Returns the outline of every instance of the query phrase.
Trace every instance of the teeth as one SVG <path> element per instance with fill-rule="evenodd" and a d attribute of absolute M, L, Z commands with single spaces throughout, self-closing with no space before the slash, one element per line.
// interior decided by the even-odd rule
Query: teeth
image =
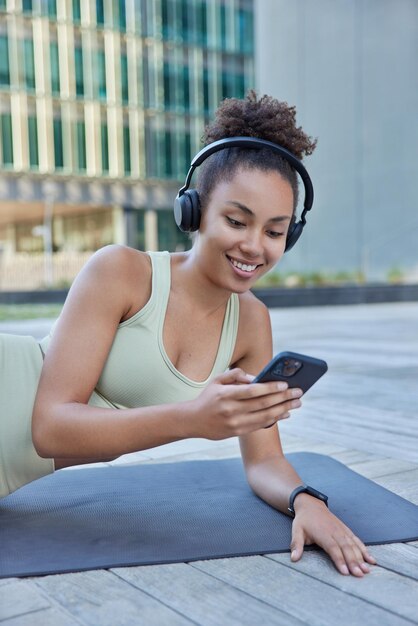
<path fill-rule="evenodd" d="M 233 259 L 231 259 L 232 264 L 236 267 L 244 271 L 250 272 L 255 270 L 257 266 L 258 265 L 252 265 L 244 264 L 240 262 Z"/>

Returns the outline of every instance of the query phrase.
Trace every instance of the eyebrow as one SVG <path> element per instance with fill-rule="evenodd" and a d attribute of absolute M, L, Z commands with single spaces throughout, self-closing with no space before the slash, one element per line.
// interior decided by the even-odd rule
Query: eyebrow
<path fill-rule="evenodd" d="M 255 216 L 255 214 L 250 208 L 243 204 L 237 201 L 227 201 L 227 204 L 230 204 L 241 210 L 244 213 L 251 216 Z M 278 216 L 270 219 L 269 222 L 281 222 L 288 221 L 290 220 L 289 216 Z"/>

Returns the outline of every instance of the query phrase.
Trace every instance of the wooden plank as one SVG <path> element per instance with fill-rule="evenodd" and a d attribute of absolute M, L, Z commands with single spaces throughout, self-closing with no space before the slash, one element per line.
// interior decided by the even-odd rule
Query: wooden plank
<path fill-rule="evenodd" d="M 315 576 L 288 566 L 289 555 L 282 555 L 284 563 L 276 562 L 277 568 L 272 568 L 273 559 L 259 556 L 253 557 L 240 557 L 228 560 L 224 559 L 198 562 L 191 565 L 242 591 L 292 615 L 310 626 L 325 625 L 353 626 L 353 624 L 367 624 L 367 626 L 394 626 L 394 615 L 398 626 L 411 623 L 391 610 L 398 602 L 391 594 L 393 607 L 386 609 L 374 605 L 352 593 L 348 593 L 333 585 L 323 582 Z M 356 580 L 352 577 L 351 582 L 353 586 L 363 584 L 364 580 Z M 333 574 L 345 581 L 349 578 L 343 577 L 334 570 Z"/>
<path fill-rule="evenodd" d="M 325 402 L 319 407 L 313 407 L 308 411 L 303 407 L 288 420 L 282 423 L 281 428 L 282 432 L 307 437 L 315 441 L 331 443 L 347 448 L 361 450 L 374 454 L 402 459 L 418 464 L 418 438 L 383 431 L 375 423 L 375 419 L 371 419 L 367 411 L 362 410 L 365 423 L 361 424 L 355 423 L 345 415 L 340 415 Z M 353 411 L 352 406 L 349 411 Z"/>
<path fill-rule="evenodd" d="M 418 614 L 418 581 L 398 574 L 375 565 L 369 574 L 360 579 L 353 576 L 342 576 L 336 570 L 330 559 L 321 551 L 310 551 L 305 553 L 302 559 L 297 563 L 292 563 L 287 554 L 268 555 L 268 558 L 284 565 L 288 568 L 305 574 L 333 588 L 337 589 L 351 597 L 355 597 L 387 612 L 386 615 L 393 620 L 394 616 L 415 621 Z M 369 623 L 366 618 L 363 623 Z"/>
<path fill-rule="evenodd" d="M 17 579 L 3 579 L 3 583 L 0 587 L 0 621 L 18 617 L 27 613 L 32 613 L 50 607 L 50 603 L 41 592 L 37 590 L 26 581 Z"/>
<path fill-rule="evenodd" d="M 148 595 L 126 583 L 118 576 L 106 570 L 97 570 L 63 575 L 49 576 L 33 579 L 38 587 L 76 619 L 88 624 L 97 624 L 101 626 L 114 626 L 138 623 L 139 616 L 142 624 L 155 624 L 159 626 L 183 626 L 190 624 L 189 620 Z"/>
<path fill-rule="evenodd" d="M 78 626 L 88 626 L 88 622 L 81 621 L 67 614 L 63 611 L 55 608 L 51 608 L 33 612 L 32 612 L 0 622 L 2 626 Z"/>
<path fill-rule="evenodd" d="M 361 474 L 371 479 L 382 477 L 417 469 L 417 465 L 408 461 L 396 459 L 392 459 L 384 457 L 376 460 L 365 460 L 362 462 L 357 462 L 352 465 L 352 469 Z"/>
<path fill-rule="evenodd" d="M 375 481 L 393 492 L 418 505 L 418 467 L 417 469 L 401 472 L 388 476 L 381 476 L 376 478 Z"/>
<path fill-rule="evenodd" d="M 291 625 L 301 625 L 300 620 L 288 614 L 286 610 L 279 606 L 272 607 L 270 602 L 266 603 L 255 598 L 232 585 L 186 564 L 180 563 L 168 565 L 139 567 L 112 570 L 132 585 L 167 605 L 202 626 L 217 626 L 221 624 L 254 626 L 254 624 Z"/>
<path fill-rule="evenodd" d="M 377 561 L 379 566 L 412 578 L 418 581 L 418 550 L 414 546 L 402 543 L 391 544 L 375 546 L 371 546 L 370 549 Z M 416 543 L 418 547 L 418 542 Z"/>

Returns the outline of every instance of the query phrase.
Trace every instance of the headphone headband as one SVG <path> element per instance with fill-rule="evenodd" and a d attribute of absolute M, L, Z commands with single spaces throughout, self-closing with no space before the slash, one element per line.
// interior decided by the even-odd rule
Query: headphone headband
<path fill-rule="evenodd" d="M 194 171 L 205 160 L 214 153 L 227 148 L 260 149 L 267 148 L 284 159 L 297 171 L 303 182 L 305 192 L 304 207 L 299 221 L 293 226 L 293 233 L 288 240 L 287 251 L 292 247 L 300 236 L 306 221 L 306 214 L 312 207 L 314 196 L 313 186 L 309 175 L 303 164 L 293 153 L 281 146 L 270 141 L 259 138 L 242 136 L 221 139 L 207 145 L 196 154 L 192 161 L 183 186 L 179 191 L 175 203 L 175 216 L 176 222 L 180 229 L 186 232 L 198 229 L 200 220 L 199 206 L 195 207 L 198 197 L 197 191 L 193 190 L 188 191 Z M 185 220 L 183 214 L 187 215 Z"/>

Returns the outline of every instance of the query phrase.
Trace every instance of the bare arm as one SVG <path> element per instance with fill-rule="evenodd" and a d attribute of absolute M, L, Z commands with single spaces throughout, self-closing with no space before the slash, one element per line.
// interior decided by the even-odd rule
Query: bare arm
<path fill-rule="evenodd" d="M 39 454 L 46 457 L 75 458 L 79 457 L 106 458 L 176 440 L 182 437 L 180 420 L 175 417 L 174 407 L 170 405 L 146 409 L 121 410 L 91 407 L 87 404 L 99 378 L 119 323 L 133 314 L 145 304 L 150 294 L 151 272 L 148 257 L 126 248 L 109 247 L 96 254 L 80 273 L 71 289 L 48 349 L 45 359 L 33 413 L 33 439 Z M 143 277 L 142 283 L 138 283 L 138 275 Z"/>
<path fill-rule="evenodd" d="M 327 509 L 324 503 L 302 492 L 294 501 L 295 517 L 292 528 L 291 557 L 293 561 L 299 560 L 303 553 L 304 545 L 315 543 L 320 546 L 328 553 L 341 574 L 352 574 L 360 577 L 369 571 L 368 563 L 375 563 L 375 559 L 370 555 L 362 542 L 336 517 Z M 284 456 L 277 427 L 266 429 L 260 429 L 240 437 L 240 446 L 249 484 L 258 496 L 280 511 L 288 514 L 287 508 L 291 491 L 303 482 L 294 469 Z M 245 371 L 255 374 L 262 369 L 271 358 L 272 337 L 268 311 L 259 306 L 254 308 L 251 323 L 253 328 L 257 328 L 257 339 L 237 364 Z M 276 420 L 287 417 L 289 413 L 278 410 Z M 244 336 L 251 336 L 248 332 L 244 329 Z"/>
<path fill-rule="evenodd" d="M 91 459 L 110 458 L 131 452 L 150 448 L 188 437 L 204 437 L 212 439 L 221 439 L 257 429 L 272 422 L 275 412 L 274 404 L 283 403 L 284 398 L 275 385 L 242 385 L 243 380 L 248 381 L 240 370 L 231 371 L 217 378 L 193 401 L 122 410 L 89 406 L 88 402 L 99 378 L 113 341 L 119 323 L 143 307 L 150 295 L 151 270 L 148 257 L 130 249 L 110 247 L 97 253 L 78 276 L 70 292 L 47 352 L 36 398 L 32 422 L 33 438 L 36 449 L 41 456 L 63 459 Z M 143 276 L 142 283 L 137 279 Z"/>

